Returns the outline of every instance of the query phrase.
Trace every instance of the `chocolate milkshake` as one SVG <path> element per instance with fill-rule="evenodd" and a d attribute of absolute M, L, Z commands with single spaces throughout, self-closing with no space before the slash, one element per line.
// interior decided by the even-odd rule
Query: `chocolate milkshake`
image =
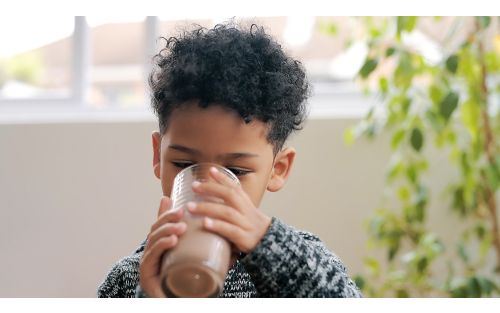
<path fill-rule="evenodd" d="M 192 190 L 192 184 L 195 180 L 200 181 L 210 180 L 209 171 L 210 167 L 214 167 L 235 181 L 239 183 L 237 177 L 230 171 L 223 167 L 209 163 L 199 163 L 182 170 L 175 178 L 171 195 L 172 203 L 172 210 L 185 210 L 183 221 L 188 225 L 185 233 L 179 237 L 179 241 L 175 247 L 164 254 L 162 260 L 161 277 L 162 287 L 167 297 L 216 297 L 221 293 L 230 262 L 231 250 L 229 242 L 221 236 L 205 230 L 202 225 L 203 217 L 191 215 L 186 209 L 186 205 L 189 201 L 198 202 L 210 202 L 223 203 L 223 200 L 212 197 L 203 197 L 195 194 Z"/>

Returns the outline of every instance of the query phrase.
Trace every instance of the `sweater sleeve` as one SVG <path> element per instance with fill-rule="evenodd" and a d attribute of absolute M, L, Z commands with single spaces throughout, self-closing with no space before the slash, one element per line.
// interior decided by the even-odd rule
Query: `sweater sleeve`
<path fill-rule="evenodd" d="M 131 298 L 137 296 L 137 288 L 139 281 L 139 266 L 145 242 L 143 242 L 138 250 L 136 250 L 134 254 L 123 258 L 116 263 L 107 274 L 104 280 L 98 288 L 97 295 L 100 298 Z"/>
<path fill-rule="evenodd" d="M 261 241 L 253 251 L 242 258 L 241 261 L 245 268 L 252 278 L 260 297 L 362 297 L 361 293 L 353 281 L 348 275 L 345 267 L 337 256 L 328 250 L 318 237 L 306 232 L 300 232 L 273 217 L 270 227 Z"/>

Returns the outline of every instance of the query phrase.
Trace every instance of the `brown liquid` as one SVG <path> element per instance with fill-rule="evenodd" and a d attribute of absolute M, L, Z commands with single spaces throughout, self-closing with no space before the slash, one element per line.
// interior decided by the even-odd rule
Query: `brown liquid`
<path fill-rule="evenodd" d="M 187 225 L 187 231 L 179 237 L 179 241 L 175 247 L 165 253 L 162 259 L 161 277 L 162 287 L 166 295 L 170 297 L 216 297 L 222 292 L 224 281 L 229 266 L 231 250 L 228 241 L 216 234 L 205 230 L 202 225 L 203 217 L 193 216 L 186 210 L 183 220 Z M 193 180 L 204 181 L 210 180 L 209 170 L 211 166 L 215 166 L 238 184 L 238 179 L 228 169 L 209 163 L 201 163 L 189 167 L 181 171 L 174 180 L 174 185 L 172 191 L 172 206 L 174 210 L 180 209 L 185 210 L 185 206 L 188 201 L 202 201 L 218 203 L 225 203 L 222 199 L 206 196 L 202 197 L 194 193 L 191 188 Z"/>
<path fill-rule="evenodd" d="M 171 250 L 167 251 L 163 258 L 162 275 L 161 279 L 164 292 L 169 297 L 217 297 L 222 290 L 226 274 L 228 270 L 230 258 L 230 245 L 226 240 L 218 235 L 204 230 L 202 224 L 202 218 L 198 217 L 193 217 L 186 211 L 184 215 L 184 221 L 187 225 L 187 229 L 185 233 L 179 237 L 179 243 Z"/>

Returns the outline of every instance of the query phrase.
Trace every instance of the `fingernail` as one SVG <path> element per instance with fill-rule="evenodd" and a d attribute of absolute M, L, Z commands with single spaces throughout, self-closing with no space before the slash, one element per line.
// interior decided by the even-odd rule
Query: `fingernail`
<path fill-rule="evenodd" d="M 210 170 L 212 173 L 216 174 L 218 171 L 215 167 L 211 167 Z"/>
<path fill-rule="evenodd" d="M 186 205 L 189 211 L 194 211 L 196 207 L 196 203 L 191 201 L 186 204 L 188 205 Z"/>
<path fill-rule="evenodd" d="M 205 225 L 207 228 L 211 228 L 213 225 L 213 220 L 209 218 L 205 218 Z"/>
<path fill-rule="evenodd" d="M 198 181 L 194 181 L 192 184 L 192 186 L 195 188 L 197 188 L 202 184 Z"/>

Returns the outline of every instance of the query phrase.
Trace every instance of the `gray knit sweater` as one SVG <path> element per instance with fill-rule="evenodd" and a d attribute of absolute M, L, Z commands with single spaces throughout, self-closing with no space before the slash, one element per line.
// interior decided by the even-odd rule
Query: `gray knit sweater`
<path fill-rule="evenodd" d="M 353 281 L 349 278 L 345 267 L 336 255 L 328 250 L 319 238 L 307 232 L 298 231 L 273 217 L 270 227 L 261 241 L 254 250 L 237 261 L 229 271 L 226 277 L 221 297 L 361 297 L 361 293 Z M 145 243 L 143 242 L 135 253 L 118 261 L 109 272 L 97 292 L 98 297 L 136 297 L 136 290 L 140 295 L 139 276 L 139 266 Z"/>

